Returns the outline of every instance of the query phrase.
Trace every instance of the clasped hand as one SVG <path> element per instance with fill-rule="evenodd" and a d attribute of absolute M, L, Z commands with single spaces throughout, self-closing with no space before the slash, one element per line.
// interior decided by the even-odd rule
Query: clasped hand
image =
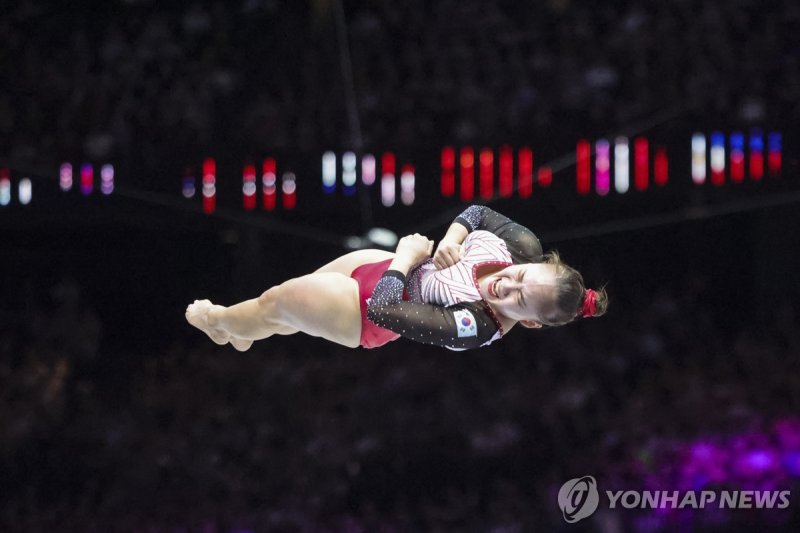
<path fill-rule="evenodd" d="M 396 255 L 401 258 L 410 266 L 418 265 L 431 257 L 433 249 L 433 241 L 422 235 L 416 234 L 405 236 L 399 240 L 396 250 Z M 464 245 L 444 239 L 439 244 L 432 259 L 434 266 L 439 270 L 452 266 L 460 261 Z"/>
<path fill-rule="evenodd" d="M 433 250 L 433 241 L 422 235 L 415 233 L 416 234 L 406 236 L 400 239 L 396 248 L 396 256 L 401 257 L 411 266 L 416 265 L 430 258 Z"/>

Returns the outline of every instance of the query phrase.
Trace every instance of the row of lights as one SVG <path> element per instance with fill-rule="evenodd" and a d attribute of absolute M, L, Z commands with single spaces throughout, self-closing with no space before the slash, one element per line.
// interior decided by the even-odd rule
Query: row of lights
<path fill-rule="evenodd" d="M 507 144 L 496 151 L 490 148 L 482 148 L 477 153 L 473 147 L 467 146 L 458 149 L 446 145 L 441 152 L 440 194 L 447 199 L 457 195 L 464 202 L 473 201 L 477 196 L 485 200 L 495 197 L 510 198 L 516 193 L 523 199 L 532 196 L 535 182 L 539 187 L 546 188 L 552 184 L 553 174 L 552 167 L 544 165 L 534 170 L 534 151 L 529 147 L 522 147 L 515 151 Z M 609 194 L 611 183 L 611 143 L 602 138 L 594 145 L 596 190 L 601 195 Z M 614 152 L 615 188 L 618 192 L 626 192 L 629 187 L 629 143 L 627 138 L 621 136 L 615 140 Z M 395 204 L 396 161 L 393 152 L 386 152 L 380 157 L 381 195 L 383 205 L 388 207 Z M 579 140 L 576 151 L 577 192 L 587 195 L 591 188 L 591 167 L 592 145 L 588 140 Z M 634 184 L 637 189 L 646 190 L 649 184 L 649 142 L 644 136 L 634 139 Z M 358 159 L 354 152 L 345 152 L 341 159 L 341 183 L 345 195 L 353 195 L 356 189 Z M 327 194 L 334 194 L 337 182 L 337 157 L 333 151 L 324 152 L 322 159 L 322 189 Z M 406 164 L 402 169 L 400 183 L 401 202 L 405 205 L 413 204 L 415 187 L 414 166 Z M 667 183 L 669 164 L 665 147 L 657 145 L 654 158 L 654 182 L 661 187 Z M 367 186 L 373 185 L 378 174 L 376 157 L 368 153 L 361 158 L 361 182 Z M 514 170 L 516 162 L 516 189 Z"/>
<path fill-rule="evenodd" d="M 475 150 L 468 146 L 460 148 L 458 152 L 451 146 L 445 146 L 441 152 L 441 169 L 440 192 L 443 197 L 450 198 L 456 194 L 456 170 L 458 166 L 458 197 L 465 202 L 473 201 L 475 194 Z M 482 148 L 478 154 L 478 193 L 481 199 L 489 199 L 495 196 L 495 152 L 489 148 Z M 534 154 L 530 147 L 522 147 L 517 152 L 517 190 L 520 198 L 529 198 L 533 192 L 534 176 Z M 511 197 L 514 192 L 513 180 L 514 152 L 510 146 L 505 145 L 499 149 L 497 159 L 498 193 L 501 198 Z M 541 187 L 548 187 L 552 182 L 552 169 L 548 166 L 543 166 L 538 169 L 537 181 Z"/>
<path fill-rule="evenodd" d="M 262 208 L 267 211 L 275 210 L 278 202 L 277 177 L 277 165 L 274 158 L 265 158 L 261 164 L 262 202 Z M 202 162 L 202 189 L 203 209 L 208 215 L 216 210 L 216 180 L 217 176 L 216 159 L 208 157 Z M 257 208 L 257 174 L 255 164 L 250 163 L 245 165 L 242 171 L 242 184 L 243 208 L 249 212 Z M 296 206 L 296 177 L 293 172 L 287 171 L 281 174 L 281 204 L 284 209 L 291 210 Z M 185 172 L 182 182 L 182 193 L 185 198 L 190 199 L 196 195 L 196 181 L 193 170 L 190 166 Z"/>
<path fill-rule="evenodd" d="M 727 173 L 731 182 L 740 184 L 748 174 L 751 180 L 760 181 L 767 171 L 772 178 L 781 175 L 782 159 L 782 133 L 770 132 L 767 136 L 765 159 L 765 144 L 763 130 L 755 128 L 750 131 L 748 143 L 743 132 L 733 132 L 726 138 L 724 133 L 717 131 L 707 136 L 703 133 L 693 133 L 691 141 L 691 177 L 695 185 L 705 184 L 710 170 L 710 182 L 715 186 L 725 185 Z M 631 164 L 629 140 L 625 137 L 616 137 L 611 158 L 611 142 L 605 138 L 594 142 L 594 181 L 596 193 L 602 197 L 610 192 L 612 160 L 614 169 L 614 188 L 618 194 L 629 191 Z M 636 190 L 645 191 L 650 185 L 650 143 L 646 137 L 636 137 L 633 143 L 633 183 Z M 592 145 L 588 140 L 582 139 L 576 145 L 576 191 L 585 196 L 591 192 L 591 167 Z M 653 182 L 658 186 L 667 185 L 669 178 L 669 162 L 666 147 L 659 145 L 655 147 L 653 159 Z"/>
<path fill-rule="evenodd" d="M 92 194 L 94 189 L 95 167 L 90 163 L 84 163 L 79 166 L 79 175 L 80 191 L 84 196 L 88 196 Z M 109 164 L 104 164 L 100 166 L 100 190 L 103 195 L 110 195 L 114 189 L 114 178 L 115 174 L 113 165 Z M 60 166 L 59 175 L 59 179 L 60 189 L 65 192 L 72 191 L 74 180 L 74 171 L 72 163 L 66 162 Z"/>
<path fill-rule="evenodd" d="M 702 133 L 695 133 L 692 137 L 692 166 L 691 170 L 692 180 L 697 184 L 705 183 L 710 168 L 710 180 L 713 185 L 720 186 L 725 183 L 726 169 L 726 159 L 729 164 L 729 177 L 732 182 L 743 182 L 747 173 L 752 180 L 761 180 L 765 174 L 765 144 L 762 129 L 754 128 L 749 135 L 749 142 L 745 143 L 745 135 L 741 132 L 732 132 L 728 139 L 729 158 L 726 158 L 726 139 L 722 132 L 713 132 L 708 138 Z M 780 176 L 782 163 L 782 135 L 778 132 L 771 132 L 767 135 L 766 152 L 766 166 L 770 176 Z M 745 156 L 749 155 L 749 164 L 745 164 Z M 745 154 L 745 146 L 749 147 L 749 153 Z"/>
<path fill-rule="evenodd" d="M 395 154 L 391 152 L 386 152 L 381 155 L 380 184 L 382 205 L 389 207 L 395 205 L 397 198 L 397 163 Z M 354 152 L 348 151 L 341 156 L 341 180 L 343 193 L 347 196 L 355 195 L 357 182 L 358 158 Z M 415 191 L 416 181 L 414 164 L 406 163 L 401 166 L 400 177 L 400 202 L 404 205 L 412 205 L 415 200 Z M 322 189 L 325 194 L 330 195 L 336 191 L 337 170 L 337 157 L 334 151 L 326 151 L 322 157 Z M 361 159 L 361 174 L 362 184 L 367 187 L 375 185 L 377 174 L 377 164 L 376 157 L 371 154 L 365 154 Z"/>
<path fill-rule="evenodd" d="M 553 174 L 550 166 L 540 166 L 534 174 L 534 153 L 530 147 L 521 147 L 517 151 L 506 145 L 496 150 L 482 147 L 476 155 L 472 147 L 445 146 L 441 152 L 440 194 L 447 199 L 456 195 L 465 203 L 474 200 L 477 169 L 478 196 L 485 201 L 494 197 L 509 198 L 516 192 L 520 198 L 529 198 L 533 192 L 534 181 L 544 189 L 552 184 Z M 724 185 L 727 173 L 731 182 L 742 182 L 748 174 L 751 180 L 760 181 L 766 174 L 780 176 L 782 163 L 782 134 L 770 131 L 765 138 L 761 129 L 753 128 L 747 137 L 741 132 L 733 132 L 726 138 L 724 133 L 717 131 L 710 134 L 694 133 L 691 139 L 691 174 L 694 184 L 701 185 L 708 180 L 715 186 Z M 593 169 L 595 192 L 603 197 L 611 191 L 613 163 L 613 185 L 616 193 L 625 193 L 630 189 L 631 170 L 635 189 L 644 192 L 650 185 L 650 141 L 641 135 L 633 140 L 633 164 L 631 168 L 631 150 L 628 138 L 621 136 L 613 140 L 600 139 L 593 143 L 583 138 L 576 144 L 576 191 L 584 196 L 591 192 Z M 375 155 L 365 154 L 360 159 L 352 150 L 342 154 L 340 167 L 335 152 L 327 151 L 322 156 L 322 187 L 325 194 L 334 194 L 339 173 L 344 195 L 355 195 L 359 165 L 362 185 L 372 187 L 380 174 L 381 201 L 386 208 L 395 205 L 397 192 L 397 161 L 393 152 L 384 152 L 380 157 L 380 170 Z M 274 158 L 267 157 L 261 163 L 261 205 L 264 210 L 271 211 L 277 208 L 279 195 L 277 165 Z M 202 164 L 202 194 L 204 212 L 211 213 L 216 209 L 216 160 L 207 157 Z M 243 208 L 250 211 L 257 207 L 258 179 L 256 164 L 244 165 L 242 172 Z M 402 205 L 412 205 L 415 200 L 415 167 L 407 162 L 401 166 L 399 194 Z M 669 161 L 665 146 L 656 145 L 653 156 L 652 173 L 654 185 L 663 186 L 669 182 Z M 296 175 L 286 170 L 280 176 L 281 207 L 291 210 L 296 206 Z M 84 163 L 77 168 L 80 191 L 85 196 L 92 195 L 95 185 L 95 165 Z M 114 167 L 110 163 L 99 166 L 101 194 L 108 195 L 114 191 Z M 12 194 L 11 174 L 8 168 L 0 168 L 0 206 L 9 205 Z M 71 191 L 75 180 L 73 164 L 65 161 L 60 167 L 59 182 L 62 191 Z M 184 197 L 193 198 L 197 190 L 193 169 L 188 168 L 184 174 L 182 192 Z M 23 177 L 18 184 L 18 199 L 24 205 L 30 203 L 32 196 L 31 180 Z M 516 188 L 514 183 L 516 162 Z"/>
<path fill-rule="evenodd" d="M 89 163 L 85 163 L 80 166 L 80 187 L 82 195 L 89 196 L 94 190 L 94 166 Z M 8 206 L 11 202 L 12 191 L 11 180 L 11 171 L 7 168 L 0 168 L 0 206 Z M 107 164 L 100 167 L 100 191 L 106 196 L 114 192 L 114 165 Z M 33 199 L 33 184 L 30 178 L 22 177 L 17 184 L 17 197 L 21 205 L 29 205 Z M 62 191 L 67 192 L 71 191 L 74 183 L 72 163 L 62 163 L 59 169 L 59 186 Z"/>
<path fill-rule="evenodd" d="M 594 144 L 583 138 L 576 144 L 576 190 L 581 196 L 591 193 L 593 169 L 595 192 L 602 197 L 610 193 L 612 184 L 616 193 L 627 193 L 631 186 L 631 173 L 634 188 L 639 191 L 647 190 L 652 182 L 661 188 L 669 182 L 669 161 L 666 146 L 655 145 L 651 164 L 651 144 L 648 138 L 640 136 L 633 139 L 633 158 L 629 138 L 620 135 L 613 140 L 599 139 Z M 553 170 L 545 164 L 534 171 L 534 153 L 530 147 L 521 147 L 516 152 L 506 144 L 497 150 L 482 147 L 477 156 L 478 197 L 485 200 L 493 198 L 496 192 L 501 198 L 510 198 L 516 192 L 523 199 L 532 196 L 534 183 L 545 189 L 552 184 Z M 380 155 L 380 170 L 375 155 L 365 154 L 360 158 L 352 151 L 343 152 L 339 165 L 335 151 L 326 151 L 322 156 L 322 191 L 328 195 L 335 194 L 338 176 L 345 196 L 355 195 L 359 165 L 362 185 L 372 187 L 380 174 L 381 201 L 386 208 L 395 205 L 397 192 L 396 157 L 392 151 Z M 447 199 L 457 194 L 463 202 L 473 201 L 476 195 L 475 186 L 476 163 L 475 150 L 468 145 L 459 149 L 447 145 L 441 152 L 440 194 Z M 713 185 L 724 185 L 726 172 L 725 137 L 720 131 L 710 135 L 708 144 L 703 133 L 695 133 L 692 137 L 692 179 L 697 185 L 705 182 L 708 159 Z M 735 131 L 729 136 L 731 181 L 740 183 L 744 178 L 744 134 Z M 752 179 L 759 180 L 764 176 L 764 139 L 761 130 L 755 129 L 750 134 L 749 173 Z M 267 158 L 262 165 L 262 205 L 267 211 L 276 207 L 276 176 L 274 159 Z M 400 168 L 400 200 L 403 205 L 413 205 L 415 198 L 415 168 L 407 163 Z M 767 167 L 770 175 L 778 176 L 781 169 L 781 133 L 771 132 L 767 137 Z M 207 212 L 213 212 L 215 188 L 215 167 L 211 158 L 204 162 L 203 185 L 204 207 Z M 254 210 L 256 205 L 256 174 L 254 165 L 246 165 L 243 172 L 243 201 L 245 210 Z M 283 205 L 289 210 L 295 206 L 296 179 L 293 173 L 287 172 L 282 177 Z M 194 196 L 194 179 L 187 176 L 184 180 L 184 197 Z M 514 185 L 514 169 L 516 161 L 516 189 Z"/>
<path fill-rule="evenodd" d="M 608 139 L 600 139 L 594 143 L 594 162 L 595 190 L 598 195 L 604 196 L 611 191 L 612 161 L 613 165 L 614 190 L 618 193 L 626 193 L 630 188 L 631 171 L 630 142 L 627 137 L 620 136 L 614 139 L 613 152 L 613 159 L 611 154 L 612 146 Z M 633 184 L 636 190 L 642 191 L 647 190 L 650 184 L 650 141 L 645 137 L 635 137 L 633 144 Z M 591 192 L 592 154 L 592 145 L 587 139 L 582 139 L 577 142 L 576 151 L 576 191 L 582 195 L 587 195 Z M 658 186 L 665 186 L 669 179 L 669 163 L 666 147 L 657 144 L 654 151 L 653 166 L 653 182 Z"/>
<path fill-rule="evenodd" d="M 79 166 L 79 180 L 81 193 L 86 197 L 93 193 L 95 185 L 95 167 L 89 163 L 84 163 Z M 0 206 L 6 206 L 10 204 L 12 199 L 12 182 L 10 168 L 0 168 Z M 100 190 L 103 195 L 110 195 L 114 189 L 114 167 L 110 164 L 100 165 Z M 59 173 L 59 187 L 64 192 L 72 191 L 74 183 L 73 165 L 68 162 L 60 164 Z M 17 198 L 20 204 L 27 205 L 33 200 L 33 188 L 31 179 L 27 177 L 21 177 L 17 184 Z"/>

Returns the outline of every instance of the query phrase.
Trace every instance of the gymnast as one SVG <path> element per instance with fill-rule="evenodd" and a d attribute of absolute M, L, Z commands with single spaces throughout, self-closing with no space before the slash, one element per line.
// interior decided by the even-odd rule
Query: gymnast
<path fill-rule="evenodd" d="M 375 249 L 355 251 L 342 256 L 312 273 L 292 279 L 269 289 L 258 297 L 227 307 L 198 299 L 186 309 L 186 317 L 189 323 L 203 331 L 217 344 L 231 343 L 237 350 L 245 351 L 256 341 L 275 335 L 288 335 L 301 332 L 349 347 L 375 348 L 402 337 L 455 350 L 465 350 L 487 345 L 503 337 L 517 323 L 528 328 L 564 325 L 576 319 L 600 316 L 607 310 L 606 290 L 586 289 L 581 274 L 561 261 L 557 252 L 543 253 L 539 240 L 530 230 L 487 207 L 472 205 L 456 217 L 433 254 L 433 241 L 417 233 L 401 238 L 394 253 Z"/>

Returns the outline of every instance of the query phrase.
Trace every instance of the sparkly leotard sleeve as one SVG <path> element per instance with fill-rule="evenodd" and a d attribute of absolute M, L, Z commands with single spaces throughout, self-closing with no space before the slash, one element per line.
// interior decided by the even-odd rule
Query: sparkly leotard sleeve
<path fill-rule="evenodd" d="M 531 230 L 513 221 L 507 217 L 485 206 L 474 205 L 469 207 L 456 217 L 454 222 L 463 225 L 470 232 L 481 230 L 489 231 L 504 240 L 513 260 L 514 264 L 533 263 L 541 262 L 543 258 L 542 248 L 539 240 Z"/>
<path fill-rule="evenodd" d="M 477 285 L 474 275 L 476 267 L 490 263 L 505 265 L 542 261 L 542 249 L 538 238 L 528 229 L 485 206 L 470 206 L 453 221 L 466 227 L 470 234 L 465 242 L 467 249 L 466 257 L 449 272 L 436 272 L 430 260 L 409 273 L 411 301 L 403 301 L 403 292 L 408 282 L 406 276 L 397 271 L 388 270 L 376 285 L 368 304 L 368 318 L 372 323 L 415 341 L 460 350 L 474 348 L 488 344 L 502 336 L 503 332 L 499 321 L 477 291 Z"/>

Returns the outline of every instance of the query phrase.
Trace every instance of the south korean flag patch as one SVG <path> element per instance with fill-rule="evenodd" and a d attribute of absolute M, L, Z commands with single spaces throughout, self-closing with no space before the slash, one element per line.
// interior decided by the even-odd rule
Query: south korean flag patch
<path fill-rule="evenodd" d="M 477 323 L 473 314 L 468 310 L 463 309 L 454 311 L 454 315 L 457 328 L 457 335 L 459 338 L 466 337 L 477 337 Z"/>

